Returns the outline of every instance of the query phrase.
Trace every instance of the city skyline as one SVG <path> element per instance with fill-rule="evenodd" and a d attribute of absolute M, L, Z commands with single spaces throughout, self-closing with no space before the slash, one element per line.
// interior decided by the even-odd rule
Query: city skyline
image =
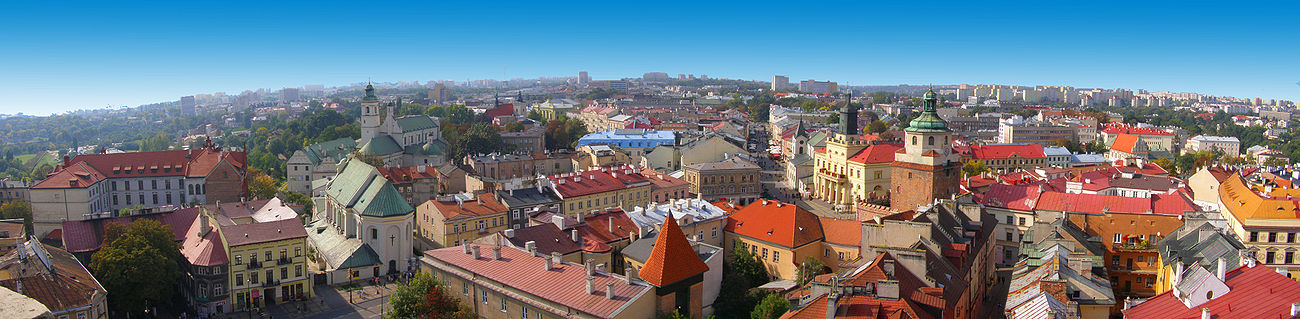
<path fill-rule="evenodd" d="M 793 7 L 777 3 L 733 4 L 692 4 L 686 11 L 682 3 L 574 5 L 566 8 L 524 2 L 485 8 L 468 4 L 411 5 L 375 4 L 356 11 L 353 4 L 259 4 L 256 10 L 225 10 L 200 4 L 170 4 L 166 7 L 115 7 L 93 2 L 56 9 L 40 3 L 7 3 L 0 14 L 0 29 L 24 31 L 0 34 L 0 41 L 25 49 L 0 51 L 0 74 L 0 113 L 51 114 L 72 110 L 137 105 L 177 100 L 180 96 L 216 92 L 235 94 L 247 89 L 297 87 L 307 84 L 346 85 L 370 78 L 380 82 L 572 76 L 585 69 L 597 80 L 639 76 L 645 72 L 708 74 L 712 77 L 767 81 L 775 74 L 788 75 L 792 81 L 815 79 L 857 85 L 984 83 L 1139 89 L 1300 101 L 1300 86 L 1295 85 L 1300 63 L 1291 53 L 1300 49 L 1295 26 L 1285 24 L 1285 9 L 1256 11 L 1254 6 L 1211 7 L 1207 4 L 1125 5 L 1125 11 L 1080 10 L 1063 4 L 1007 4 L 996 6 L 957 2 L 941 4 L 815 4 Z M 639 14 L 581 14 L 585 12 L 631 12 Z"/>

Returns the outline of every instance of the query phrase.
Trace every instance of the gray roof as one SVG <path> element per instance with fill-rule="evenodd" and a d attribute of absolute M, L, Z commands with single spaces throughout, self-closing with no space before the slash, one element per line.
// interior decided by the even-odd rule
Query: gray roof
<path fill-rule="evenodd" d="M 637 261 L 643 263 L 647 260 L 650 255 L 656 241 L 657 233 L 648 233 L 647 235 L 633 242 L 621 250 L 621 254 L 626 257 Z M 720 248 L 698 242 L 692 242 L 692 247 L 696 252 L 700 259 L 706 261 L 712 256 L 720 251 Z"/>
<path fill-rule="evenodd" d="M 1241 265 L 1240 251 L 1246 248 L 1236 236 L 1232 235 L 1213 225 L 1211 220 L 1202 219 L 1189 217 L 1185 224 L 1160 241 L 1158 246 L 1161 259 L 1170 264 L 1176 259 L 1183 263 L 1185 269 L 1196 268 L 1203 268 L 1207 271 L 1217 271 L 1218 261 L 1221 257 L 1227 264 L 1228 269 L 1233 269 Z M 1192 273 L 1185 271 L 1185 275 Z"/>
<path fill-rule="evenodd" d="M 547 205 L 561 201 L 550 191 L 543 191 L 539 192 L 534 186 L 533 188 L 526 188 L 509 191 L 496 191 L 495 196 L 508 208 L 512 209 L 524 207 L 531 207 L 539 205 Z"/>
<path fill-rule="evenodd" d="M 308 239 L 316 250 L 325 260 L 331 269 L 344 269 L 377 265 L 381 264 L 378 254 L 366 244 L 362 243 L 360 239 L 344 237 L 340 232 L 323 219 L 307 224 Z"/>

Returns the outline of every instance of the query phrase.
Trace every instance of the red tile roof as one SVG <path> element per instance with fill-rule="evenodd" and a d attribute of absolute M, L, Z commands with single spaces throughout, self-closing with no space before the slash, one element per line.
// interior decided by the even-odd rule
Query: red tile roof
<path fill-rule="evenodd" d="M 631 232 L 636 232 L 640 230 L 637 225 L 622 209 L 615 208 L 606 211 L 585 215 L 583 223 L 576 226 L 585 241 L 595 241 L 608 244 L 623 240 L 627 240 Z"/>
<path fill-rule="evenodd" d="M 639 271 L 638 276 L 652 285 L 663 287 L 705 272 L 710 269 L 694 250 L 677 223 L 675 218 L 666 218 L 659 234 L 656 238 L 652 250 L 643 267 Z"/>
<path fill-rule="evenodd" d="M 401 183 L 408 183 L 418 179 L 428 179 L 437 177 L 437 171 L 435 166 L 425 166 L 425 172 L 419 172 L 419 166 L 409 166 L 407 167 L 376 167 L 380 174 L 391 182 L 396 184 Z"/>
<path fill-rule="evenodd" d="M 241 171 L 245 168 L 246 157 L 244 152 L 228 152 L 212 147 L 193 150 L 177 150 L 104 154 L 84 154 L 69 158 L 42 181 L 32 188 L 53 188 L 86 187 L 92 183 L 106 178 L 175 176 L 202 177 L 207 176 L 219 163 L 226 161 Z M 71 179 L 78 179 L 78 186 L 70 186 Z"/>
<path fill-rule="evenodd" d="M 818 216 L 796 205 L 788 204 L 773 200 L 759 200 L 730 215 L 727 220 L 726 231 L 775 244 L 792 248 L 799 247 L 812 242 L 824 239 L 824 234 Z"/>
<path fill-rule="evenodd" d="M 185 240 L 186 233 L 199 212 L 200 207 L 192 207 L 168 212 L 127 216 L 111 218 L 74 221 L 66 221 L 62 223 L 64 248 L 73 253 L 88 252 L 97 250 L 101 247 L 104 235 L 104 226 L 108 223 L 118 223 L 124 225 L 139 219 L 152 219 L 170 227 L 174 235 L 173 239 L 179 242 Z"/>
<path fill-rule="evenodd" d="M 610 171 L 606 170 L 590 170 L 588 171 L 567 173 L 549 176 L 554 185 L 557 192 L 564 198 L 578 197 L 588 195 L 624 189 L 630 186 L 624 181 L 633 182 L 648 182 L 644 177 L 637 173 L 630 177 L 621 170 Z"/>
<path fill-rule="evenodd" d="M 106 179 L 106 176 L 99 171 L 84 163 L 76 163 L 63 168 L 58 168 L 47 176 L 45 179 L 32 186 L 33 189 L 83 188 L 88 187 L 93 184 Z"/>
<path fill-rule="evenodd" d="M 681 179 L 647 168 L 641 170 L 640 174 L 648 179 L 653 186 L 657 189 L 671 188 L 672 187 L 689 185 L 689 183 Z"/>
<path fill-rule="evenodd" d="M 1021 211 L 1032 211 L 1040 201 L 1040 197 L 1045 191 L 1045 186 L 1033 185 L 1018 185 L 992 184 L 983 194 L 981 203 L 987 207 L 1003 208 Z"/>
<path fill-rule="evenodd" d="M 74 255 L 55 247 L 35 242 L 27 242 L 19 245 L 40 245 L 30 246 L 22 252 L 29 254 L 26 258 L 16 258 L 19 251 L 11 252 L 4 258 L 0 258 L 0 273 L 6 273 L 7 277 L 0 281 L 0 286 L 15 291 L 21 290 L 22 294 L 43 304 L 51 311 L 68 311 L 72 312 L 81 307 L 89 308 L 96 295 L 103 296 L 107 292 L 85 267 Z M 37 249 L 44 250 L 46 258 L 38 258 L 34 256 Z M 5 313 L 1 317 L 18 317 L 13 314 Z M 48 266 L 40 260 L 49 260 Z"/>
<path fill-rule="evenodd" d="M 848 159 L 849 161 L 866 164 L 889 163 L 894 161 L 895 152 L 903 148 L 903 144 L 874 144 L 861 150 Z"/>
<path fill-rule="evenodd" d="M 586 293 L 586 272 L 583 266 L 566 263 L 556 263 L 551 270 L 545 270 L 543 257 L 535 257 L 519 249 L 501 248 L 501 260 L 493 260 L 491 250 L 493 246 L 471 245 L 480 247 L 482 255 L 476 259 L 471 255 L 463 253 L 461 246 L 425 251 L 423 255 L 442 262 L 435 263 L 434 267 L 455 273 L 459 276 L 485 279 L 514 289 L 510 294 L 525 294 L 522 300 L 541 299 L 561 305 L 569 309 L 547 309 L 554 312 L 569 311 L 578 311 L 598 317 L 607 318 L 620 314 L 626 304 L 637 298 L 653 298 L 652 287 L 625 283 L 621 278 L 597 271 L 594 276 L 595 294 Z M 606 284 L 613 282 L 614 299 L 607 299 L 605 295 Z"/>
<path fill-rule="evenodd" d="M 1153 213 L 1151 199 L 1093 194 L 1073 194 L 1057 192 L 1044 192 L 1037 203 L 1036 209 L 1042 210 L 1075 212 L 1096 214 L 1113 213 L 1146 214 Z M 1172 214 L 1172 212 L 1165 212 L 1165 214 Z"/>
<path fill-rule="evenodd" d="M 1247 267 L 1243 266 L 1225 273 L 1226 283 L 1230 292 L 1212 299 L 1194 308 L 1188 308 L 1170 291 L 1159 294 L 1123 312 L 1127 318 L 1199 318 L 1203 309 L 1209 309 L 1214 318 L 1289 318 L 1292 303 L 1300 302 L 1300 283 L 1276 272 L 1275 270 L 1265 266 Z"/>
<path fill-rule="evenodd" d="M 480 217 L 498 214 L 503 214 L 509 210 L 498 201 L 493 193 L 483 193 L 477 195 L 476 200 L 468 201 L 464 201 L 460 203 L 454 200 L 447 201 L 439 200 L 429 200 L 439 213 L 440 213 L 448 220 L 454 219 L 460 217 L 471 218 Z"/>
<path fill-rule="evenodd" d="M 851 295 L 842 297 L 837 300 L 835 318 L 916 318 L 920 319 L 933 318 L 944 306 L 943 298 L 932 293 L 942 294 L 942 292 L 926 288 L 923 282 L 899 263 L 888 253 L 881 253 L 864 269 L 839 283 L 846 287 L 864 287 L 870 284 L 874 285 L 881 280 L 897 280 L 899 299 L 880 299 L 866 295 Z M 821 296 L 802 308 L 792 310 L 781 317 L 782 319 L 793 318 L 813 318 L 820 319 L 827 318 L 827 296 Z M 883 266 L 887 261 L 893 263 L 894 274 L 891 276 L 886 273 Z"/>
<path fill-rule="evenodd" d="M 1147 153 L 1135 149 L 1140 141 L 1139 136 L 1127 134 L 1118 134 L 1110 148 L 1111 150 L 1115 150 L 1131 154 L 1144 154 Z"/>
<path fill-rule="evenodd" d="M 201 230 L 201 223 L 199 219 L 195 217 L 194 221 L 186 231 L 186 238 L 181 244 L 181 253 L 188 260 L 191 265 L 200 266 L 212 266 L 225 264 L 229 262 L 220 234 L 214 227 L 202 237 L 197 235 Z"/>
<path fill-rule="evenodd" d="M 842 245 L 855 246 L 860 246 L 861 242 L 862 222 L 855 220 L 849 220 L 824 217 L 819 217 L 826 242 Z"/>
<path fill-rule="evenodd" d="M 976 145 L 970 146 L 970 151 L 974 159 L 1008 159 L 1013 157 L 1017 157 L 1031 159 L 1044 159 L 1046 158 L 1042 145 L 1034 144 L 1012 144 L 1010 145 Z"/>

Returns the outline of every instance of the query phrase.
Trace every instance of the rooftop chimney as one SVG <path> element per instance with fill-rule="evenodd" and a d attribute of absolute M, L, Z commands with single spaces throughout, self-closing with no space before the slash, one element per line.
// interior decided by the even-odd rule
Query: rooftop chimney
<path fill-rule="evenodd" d="M 535 241 L 529 241 L 525 243 L 525 250 L 532 256 L 537 256 L 537 252 L 536 243 Z"/>
<path fill-rule="evenodd" d="M 480 255 L 480 247 L 478 246 L 472 246 L 471 249 L 473 258 L 475 259 L 479 259 Z"/>
<path fill-rule="evenodd" d="M 469 255 L 467 254 L 471 254 L 470 245 L 466 244 L 461 246 L 462 248 L 463 253 Z"/>
<path fill-rule="evenodd" d="M 587 259 L 584 265 L 586 272 L 587 275 L 590 276 L 594 275 L 595 271 L 595 263 L 594 259 Z"/>
<path fill-rule="evenodd" d="M 1207 308 L 1202 308 L 1201 315 L 1201 319 L 1212 319 L 1212 315 L 1211 311 Z"/>
<path fill-rule="evenodd" d="M 501 246 L 494 246 L 493 248 L 492 246 L 493 254 L 493 260 L 500 260 L 502 259 L 501 254 Z"/>
<path fill-rule="evenodd" d="M 1220 257 L 1218 260 L 1218 265 L 1216 275 L 1218 279 L 1222 281 L 1227 282 L 1226 277 L 1227 267 L 1226 258 Z"/>
<path fill-rule="evenodd" d="M 549 271 L 553 269 L 553 262 L 551 258 L 543 258 L 545 267 L 544 269 L 545 271 Z"/>
<path fill-rule="evenodd" d="M 514 238 L 515 236 L 515 234 L 514 229 L 505 229 L 503 232 L 505 237 L 508 238 Z"/>
<path fill-rule="evenodd" d="M 630 284 L 633 276 L 634 274 L 632 267 L 625 267 L 625 273 L 624 280 L 625 284 Z"/>
<path fill-rule="evenodd" d="M 595 289 L 594 278 L 593 276 L 587 276 L 586 279 L 586 293 L 590 295 L 595 293 Z"/>
<path fill-rule="evenodd" d="M 887 278 L 895 278 L 895 265 L 894 260 L 884 260 L 881 268 Z"/>
<path fill-rule="evenodd" d="M 877 298 L 891 300 L 898 300 L 900 295 L 899 286 L 899 282 L 896 280 L 877 280 Z"/>
<path fill-rule="evenodd" d="M 613 281 L 611 281 L 606 284 L 605 295 L 607 299 L 613 300 L 614 298 L 614 294 L 613 290 L 614 286 L 615 285 Z"/>
<path fill-rule="evenodd" d="M 551 254 L 551 258 L 552 262 L 558 264 L 562 263 L 562 255 L 558 252 L 552 252 Z"/>
<path fill-rule="evenodd" d="M 835 319 L 837 312 L 837 303 L 839 296 L 834 290 L 827 295 L 826 319 Z"/>
<path fill-rule="evenodd" d="M 552 222 L 557 228 L 562 230 L 566 228 L 565 221 L 566 221 L 565 216 L 558 214 L 554 215 L 552 215 Z"/>
<path fill-rule="evenodd" d="M 577 229 L 570 230 L 571 240 L 576 243 L 580 243 L 580 237 L 578 232 Z"/>

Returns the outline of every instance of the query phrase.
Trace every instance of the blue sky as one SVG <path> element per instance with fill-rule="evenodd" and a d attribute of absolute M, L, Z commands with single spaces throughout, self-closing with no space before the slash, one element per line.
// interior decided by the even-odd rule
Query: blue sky
<path fill-rule="evenodd" d="M 503 78 L 503 67 L 510 77 L 565 76 L 585 69 L 596 79 L 638 76 L 645 72 L 690 73 L 720 77 L 769 80 L 776 73 L 793 79 L 827 79 L 855 85 L 983 83 L 1172 90 L 1222 95 L 1300 100 L 1300 5 L 1282 1 L 1075 2 L 1029 1 L 986 4 L 977 1 L 811 2 L 802 1 L 713 3 L 693 1 L 612 1 L 563 3 L 535 1 L 447 1 L 438 3 L 308 2 L 279 3 L 170 1 L 153 3 L 0 1 L 0 113 L 48 114 L 72 109 L 153 103 L 198 93 L 239 92 L 246 89 L 296 87 L 308 84 L 342 85 L 372 78 L 377 81 Z"/>

